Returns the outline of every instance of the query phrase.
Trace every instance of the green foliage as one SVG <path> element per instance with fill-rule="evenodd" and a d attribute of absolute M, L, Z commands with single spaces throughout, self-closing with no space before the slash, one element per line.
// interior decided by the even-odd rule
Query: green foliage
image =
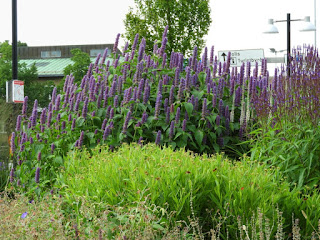
<path fill-rule="evenodd" d="M 181 149 L 175 152 L 166 147 L 160 148 L 153 145 L 140 146 L 136 144 L 129 145 L 124 145 L 115 152 L 106 151 L 106 147 L 101 146 L 94 149 L 92 157 L 86 150 L 71 153 L 65 162 L 65 169 L 59 177 L 59 183 L 56 187 L 60 189 L 69 198 L 76 196 L 83 196 L 87 199 L 99 202 L 104 202 L 114 205 L 126 206 L 139 201 L 145 197 L 153 204 L 164 208 L 168 205 L 168 211 L 176 211 L 175 220 L 183 220 L 188 221 L 188 217 L 195 213 L 195 218 L 199 220 L 201 226 L 206 230 L 211 227 L 212 216 L 206 209 L 218 210 L 222 217 L 226 218 L 223 228 L 228 226 L 230 236 L 235 236 L 237 229 L 236 215 L 241 217 L 244 222 L 251 219 L 258 208 L 272 221 L 276 222 L 274 210 L 276 205 L 284 211 L 284 227 L 291 226 L 291 213 L 302 218 L 301 209 L 307 213 L 313 224 L 317 224 L 320 214 L 316 206 L 320 195 L 309 196 L 307 201 L 302 199 L 297 189 L 290 191 L 288 182 L 283 181 L 281 172 L 277 169 L 271 168 L 267 170 L 264 165 L 255 162 L 251 162 L 246 158 L 233 163 L 220 154 L 210 157 L 194 155 Z M 311 227 L 306 227 L 306 223 L 302 221 L 302 225 L 306 231 L 312 232 Z M 229 219 L 229 215 L 235 216 Z"/>
<path fill-rule="evenodd" d="M 64 75 L 66 76 L 72 74 L 74 77 L 74 81 L 79 84 L 81 81 L 83 77 L 87 73 L 88 67 L 90 64 L 91 63 L 89 54 L 86 53 L 81 51 L 80 49 L 76 48 L 77 49 L 72 49 L 71 52 L 72 55 L 71 59 L 74 63 L 67 66 L 64 70 Z M 65 81 L 62 81 L 62 86 L 64 82 Z"/>
<path fill-rule="evenodd" d="M 320 133 L 320 126 L 315 126 L 311 123 L 306 122 L 292 123 L 285 123 L 285 120 L 277 123 L 272 128 L 269 124 L 268 126 L 251 133 L 252 136 L 256 136 L 256 138 L 252 139 L 251 158 L 253 159 L 257 159 L 270 165 L 271 166 L 279 167 L 289 181 L 301 188 L 306 186 L 312 188 L 320 184 L 320 161 L 319 163 L 320 147 L 319 139 Z"/>
<path fill-rule="evenodd" d="M 146 48 L 148 52 L 152 52 L 154 44 L 154 40 L 160 40 L 161 42 L 163 29 L 168 25 L 168 41 L 167 52 L 179 52 L 185 55 L 190 55 L 195 45 L 201 50 L 204 46 L 204 41 L 203 37 L 207 34 L 211 22 L 210 13 L 209 0 L 184 0 L 180 1 L 164 0 L 135 0 L 135 5 L 136 13 L 131 7 L 124 20 L 126 31 L 125 36 L 130 43 L 132 43 L 135 37 L 136 33 L 147 40 Z"/>

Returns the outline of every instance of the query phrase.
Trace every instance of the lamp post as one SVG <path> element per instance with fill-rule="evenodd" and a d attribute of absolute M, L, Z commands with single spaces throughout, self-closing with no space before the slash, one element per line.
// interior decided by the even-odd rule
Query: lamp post
<path fill-rule="evenodd" d="M 317 29 L 316 28 L 310 21 L 310 17 L 308 16 L 303 19 L 291 19 L 290 13 L 287 13 L 287 19 L 285 20 L 280 20 L 274 21 L 273 19 L 269 19 L 268 22 L 268 27 L 264 33 L 268 34 L 272 34 L 279 33 L 278 29 L 277 28 L 274 24 L 275 23 L 282 22 L 286 22 L 287 24 L 287 60 L 288 72 L 288 76 L 290 76 L 290 62 L 291 42 L 291 22 L 294 21 L 304 21 L 305 23 L 304 27 L 299 31 L 314 31 Z"/>
<path fill-rule="evenodd" d="M 17 80 L 18 78 L 18 68 L 17 49 L 17 0 L 12 0 L 12 78 L 13 80 Z"/>

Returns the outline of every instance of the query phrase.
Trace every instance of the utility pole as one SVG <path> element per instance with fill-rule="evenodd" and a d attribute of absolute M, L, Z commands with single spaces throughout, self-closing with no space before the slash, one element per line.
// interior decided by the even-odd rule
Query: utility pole
<path fill-rule="evenodd" d="M 18 66 L 17 41 L 17 0 L 12 0 L 12 80 L 17 80 L 18 78 Z"/>

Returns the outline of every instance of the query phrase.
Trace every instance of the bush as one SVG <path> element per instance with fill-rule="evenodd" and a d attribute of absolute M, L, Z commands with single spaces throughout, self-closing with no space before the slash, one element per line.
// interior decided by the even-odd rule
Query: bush
<path fill-rule="evenodd" d="M 222 155 L 216 155 L 212 157 L 194 155 L 181 149 L 175 152 L 166 147 L 160 148 L 152 144 L 141 147 L 135 143 L 130 145 L 124 145 L 115 152 L 106 151 L 106 147 L 100 146 L 93 150 L 92 156 L 85 150 L 71 153 L 65 162 L 65 169 L 59 178 L 59 182 L 57 186 L 70 201 L 76 196 L 83 196 L 88 200 L 120 206 L 129 206 L 146 198 L 151 203 L 176 213 L 174 220 L 189 221 L 191 216 L 198 220 L 204 231 L 209 231 L 213 224 L 214 214 L 216 210 L 224 220 L 222 229 L 224 234 L 228 227 L 230 236 L 235 236 L 238 228 L 237 221 L 238 215 L 244 222 L 251 221 L 251 217 L 257 216 L 257 209 L 273 223 L 277 223 L 275 211 L 277 205 L 283 212 L 283 225 L 286 230 L 292 226 L 292 213 L 296 217 L 300 217 L 304 233 L 309 233 L 313 231 L 311 227 L 306 225 L 301 212 L 303 209 L 315 227 L 320 216 L 320 212 L 317 207 L 317 203 L 320 199 L 317 194 L 304 201 L 297 189 L 290 191 L 289 183 L 283 180 L 281 172 L 277 169 L 265 169 L 264 165 L 251 162 L 246 158 L 241 161 L 231 162 Z"/>
<path fill-rule="evenodd" d="M 24 103 L 23 111 L 17 124 L 17 129 L 13 146 L 16 150 L 13 157 L 18 164 L 12 185 L 20 184 L 33 191 L 52 184 L 67 152 L 85 146 L 89 149 L 101 143 L 107 144 L 114 149 L 124 143 L 137 142 L 156 142 L 156 144 L 170 146 L 174 149 L 179 148 L 185 148 L 198 153 L 214 153 L 222 150 L 233 155 L 248 150 L 244 145 L 238 145 L 243 139 L 251 115 L 249 98 L 250 80 L 250 63 L 246 75 L 244 64 L 239 74 L 235 71 L 230 71 L 230 53 L 225 64 L 218 63 L 214 58 L 212 49 L 209 62 L 206 49 L 201 62 L 197 60 L 197 47 L 187 66 L 183 65 L 184 60 L 182 54 L 172 52 L 169 63 L 164 52 L 165 44 L 151 55 L 144 54 L 145 39 L 141 39 L 139 51 L 135 51 L 136 43 L 132 47 L 132 51 L 125 50 L 123 61 L 119 61 L 119 56 L 113 55 L 114 61 L 105 63 L 106 51 L 103 56 L 98 56 L 95 63 L 90 66 L 80 85 L 74 84 L 74 76 L 67 76 L 62 94 L 58 94 L 56 88 L 53 90 L 51 102 L 48 107 L 43 109 L 40 118 L 37 111 L 38 101 L 34 101 L 34 105 L 30 118 L 26 114 L 27 98 Z M 44 182 L 38 184 L 36 180 L 36 172 L 46 177 Z M 257 75 L 258 65 L 253 73 Z"/>
<path fill-rule="evenodd" d="M 305 186 L 314 190 L 314 186 L 319 186 L 320 182 L 320 164 L 319 160 L 320 150 L 319 137 L 320 139 L 320 97 L 320 80 L 319 76 L 320 68 L 320 64 L 319 57 L 314 49 L 310 48 L 304 48 L 301 53 L 299 49 L 293 51 L 293 56 L 290 69 L 291 73 L 290 77 L 284 75 L 283 70 L 279 75 L 276 71 L 271 85 L 264 86 L 261 90 L 254 98 L 254 104 L 259 122 L 260 130 L 250 134 L 256 137 L 252 139 L 251 158 L 254 160 L 260 160 L 272 166 L 279 167 L 290 182 L 297 185 L 301 188 Z"/>

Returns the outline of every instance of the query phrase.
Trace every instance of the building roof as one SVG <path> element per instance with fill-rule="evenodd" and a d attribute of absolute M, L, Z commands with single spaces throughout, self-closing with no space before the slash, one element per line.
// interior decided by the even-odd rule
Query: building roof
<path fill-rule="evenodd" d="M 31 67 L 34 63 L 37 68 L 38 75 L 40 78 L 49 77 L 64 77 L 64 73 L 63 72 L 65 68 L 69 65 L 75 63 L 70 59 L 72 58 L 49 58 L 47 59 L 23 59 L 19 60 L 19 63 L 24 63 L 28 66 L 26 67 Z M 91 62 L 95 62 L 96 58 L 90 58 Z M 106 61 L 106 63 L 109 59 L 111 63 L 113 59 L 107 57 Z"/>

